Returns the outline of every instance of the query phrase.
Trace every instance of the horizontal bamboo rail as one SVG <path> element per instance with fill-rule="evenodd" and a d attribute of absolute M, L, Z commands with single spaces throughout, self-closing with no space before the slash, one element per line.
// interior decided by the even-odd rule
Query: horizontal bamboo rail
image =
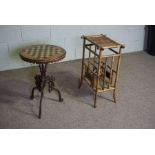
<path fill-rule="evenodd" d="M 94 55 L 98 56 L 100 55 L 96 53 L 88 47 L 86 45 L 85 48 L 92 52 Z"/>

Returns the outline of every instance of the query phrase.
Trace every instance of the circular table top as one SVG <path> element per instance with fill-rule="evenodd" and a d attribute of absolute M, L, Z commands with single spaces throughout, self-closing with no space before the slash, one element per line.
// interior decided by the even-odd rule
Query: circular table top
<path fill-rule="evenodd" d="M 22 50 L 19 54 L 21 58 L 25 61 L 38 64 L 44 64 L 56 62 L 64 58 L 66 54 L 66 53 L 65 49 L 62 48 L 58 46 L 52 45 L 45 44 L 41 45 L 35 45 L 29 46 L 23 49 Z"/>

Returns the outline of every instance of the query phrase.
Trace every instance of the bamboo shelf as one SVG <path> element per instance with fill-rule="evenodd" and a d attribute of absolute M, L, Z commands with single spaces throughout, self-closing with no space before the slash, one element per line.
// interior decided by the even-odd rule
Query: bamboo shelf
<path fill-rule="evenodd" d="M 102 92 L 108 91 L 112 91 L 113 93 L 113 98 L 115 103 L 116 101 L 116 86 L 119 74 L 119 70 L 121 57 L 122 53 L 122 48 L 126 48 L 121 44 L 104 35 L 100 35 L 82 36 L 83 42 L 83 53 L 82 60 L 81 77 L 79 87 L 79 89 L 85 80 L 90 87 L 95 93 L 94 103 L 94 107 L 96 107 L 96 105 L 97 93 Z"/>

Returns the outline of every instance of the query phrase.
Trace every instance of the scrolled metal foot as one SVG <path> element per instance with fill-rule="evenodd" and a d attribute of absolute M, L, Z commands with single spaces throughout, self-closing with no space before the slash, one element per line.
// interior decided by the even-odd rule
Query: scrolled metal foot
<path fill-rule="evenodd" d="M 63 98 L 62 98 L 58 100 L 60 101 L 58 102 L 63 102 Z"/>
<path fill-rule="evenodd" d="M 63 97 L 62 99 L 60 91 L 56 88 L 54 86 L 53 90 L 55 90 L 58 94 L 59 98 L 59 102 L 63 102 Z"/>
<path fill-rule="evenodd" d="M 38 88 L 37 87 L 33 87 L 30 98 L 31 99 L 33 100 L 34 98 L 34 90 Z"/>

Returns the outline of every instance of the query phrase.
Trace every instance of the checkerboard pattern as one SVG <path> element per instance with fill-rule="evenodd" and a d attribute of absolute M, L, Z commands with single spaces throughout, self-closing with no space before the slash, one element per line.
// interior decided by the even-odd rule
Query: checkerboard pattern
<path fill-rule="evenodd" d="M 33 61 L 34 63 L 41 62 L 53 62 L 55 60 L 59 60 L 59 58 L 65 57 L 66 52 L 65 51 L 63 48 L 53 45 L 35 45 L 28 47 L 22 50 L 22 52 L 20 54 L 21 58 L 25 60 L 26 58 L 26 60 L 31 62 Z"/>

